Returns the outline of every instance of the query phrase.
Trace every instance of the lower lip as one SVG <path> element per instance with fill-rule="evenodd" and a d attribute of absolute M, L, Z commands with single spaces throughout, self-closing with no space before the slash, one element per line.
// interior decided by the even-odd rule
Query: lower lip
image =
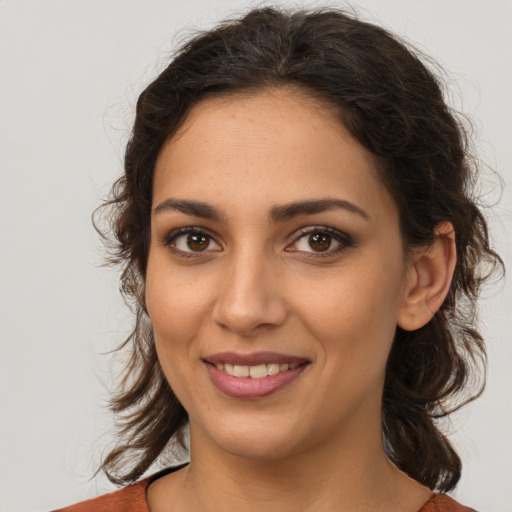
<path fill-rule="evenodd" d="M 294 369 L 281 372 L 275 375 L 264 377 L 259 379 L 239 377 L 232 376 L 208 363 L 205 363 L 207 369 L 211 380 L 216 387 L 226 395 L 234 398 L 251 399 L 263 398 L 272 395 L 295 381 L 308 365 L 306 364 L 301 364 Z"/>

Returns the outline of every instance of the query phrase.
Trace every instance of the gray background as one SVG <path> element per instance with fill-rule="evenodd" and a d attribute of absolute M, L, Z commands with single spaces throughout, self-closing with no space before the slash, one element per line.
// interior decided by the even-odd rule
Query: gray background
<path fill-rule="evenodd" d="M 90 479 L 102 453 L 111 441 L 112 418 L 105 407 L 108 387 L 116 367 L 106 355 L 130 329 L 130 317 L 118 297 L 116 272 L 99 267 L 103 252 L 90 223 L 90 215 L 119 171 L 137 94 L 165 63 L 168 52 L 194 28 L 207 28 L 227 14 L 257 3 L 245 1 L 67 0 L 0 0 L 0 219 L 1 239 L 0 274 L 0 404 L 0 512 L 42 511 L 81 500 L 112 489 L 104 478 Z M 475 118 L 480 156 L 501 173 L 506 185 L 499 205 L 489 211 L 495 245 L 511 266 L 512 70 L 512 2 L 501 0 L 378 0 L 352 2 L 366 18 L 376 20 L 414 42 L 449 70 L 453 103 Z M 511 287 L 507 281 L 486 294 L 481 322 L 489 343 L 489 379 L 485 396 L 456 416 L 448 427 L 464 461 L 464 476 L 454 495 L 482 512 L 512 511 L 512 346 L 510 342 L 512 307 Z M 488 200 L 498 198 L 497 179 L 491 176 Z"/>

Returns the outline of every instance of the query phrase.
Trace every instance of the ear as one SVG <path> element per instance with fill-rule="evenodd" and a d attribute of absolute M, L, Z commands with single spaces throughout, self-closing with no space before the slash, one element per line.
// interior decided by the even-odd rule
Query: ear
<path fill-rule="evenodd" d="M 397 322 L 402 329 L 409 331 L 418 329 L 426 324 L 431 319 L 442 304 L 449 291 L 456 263 L 456 255 L 455 234 L 452 224 L 448 222 L 441 222 L 434 228 L 435 236 L 434 242 L 430 246 L 416 249 L 410 261 L 405 282 L 403 298 Z"/>

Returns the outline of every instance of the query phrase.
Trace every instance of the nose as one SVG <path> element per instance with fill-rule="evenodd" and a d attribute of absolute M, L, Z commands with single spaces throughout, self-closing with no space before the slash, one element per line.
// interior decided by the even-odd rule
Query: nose
<path fill-rule="evenodd" d="M 286 302 L 283 297 L 278 272 L 262 257 L 253 256 L 247 257 L 239 257 L 226 268 L 213 311 L 213 320 L 221 327 L 241 336 L 250 336 L 260 331 L 262 327 L 276 327 L 283 324 L 287 316 Z"/>

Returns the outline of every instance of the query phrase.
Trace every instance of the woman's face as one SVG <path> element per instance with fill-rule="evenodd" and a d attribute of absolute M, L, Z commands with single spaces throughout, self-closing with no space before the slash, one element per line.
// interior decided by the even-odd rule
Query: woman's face
<path fill-rule="evenodd" d="M 281 458 L 319 445 L 335 449 L 349 439 L 380 440 L 380 409 L 386 363 L 403 303 L 409 270 L 403 256 L 397 207 L 377 176 L 376 165 L 367 151 L 349 135 L 329 108 L 288 88 L 250 96 L 236 95 L 203 101 L 192 110 L 184 126 L 161 150 L 155 171 L 150 251 L 147 270 L 146 301 L 154 332 L 159 360 L 166 377 L 190 417 L 193 448 L 195 442 L 243 457 Z"/>

